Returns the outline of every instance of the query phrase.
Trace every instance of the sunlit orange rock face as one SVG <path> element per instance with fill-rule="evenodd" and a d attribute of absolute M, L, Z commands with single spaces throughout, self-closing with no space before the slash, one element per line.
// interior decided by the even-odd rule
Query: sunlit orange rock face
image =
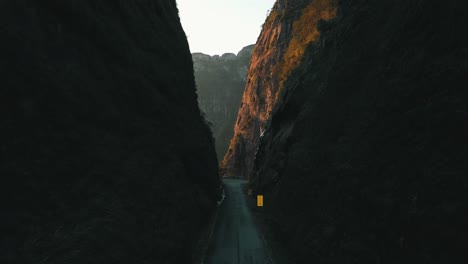
<path fill-rule="evenodd" d="M 320 20 L 329 20 L 337 15 L 336 0 L 279 0 L 275 4 L 264 24 L 263 29 L 257 41 L 250 64 L 246 85 L 234 130 L 234 135 L 231 141 L 229 149 L 224 158 L 221 165 L 224 175 L 231 176 L 249 177 L 253 167 L 253 162 L 258 143 L 265 124 L 278 100 L 278 95 L 282 92 L 283 83 L 299 64 L 306 48 L 310 43 L 319 39 L 320 35 L 317 26 Z"/>

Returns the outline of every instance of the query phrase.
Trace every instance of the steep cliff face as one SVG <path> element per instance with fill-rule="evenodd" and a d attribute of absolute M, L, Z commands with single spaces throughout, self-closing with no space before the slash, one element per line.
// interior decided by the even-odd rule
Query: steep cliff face
<path fill-rule="evenodd" d="M 0 2 L 0 57 L 0 93 L 1 151 L 0 172 L 2 181 L 0 191 L 1 216 L 0 263 L 190 263 L 190 247 L 196 232 L 216 203 L 219 177 L 213 141 L 198 108 L 191 57 L 185 35 L 180 24 L 175 1 L 91 1 L 35 1 L 21 0 Z"/>
<path fill-rule="evenodd" d="M 283 89 L 284 82 L 293 70 L 298 66 L 307 45 L 318 38 L 320 34 L 316 27 L 320 20 L 327 20 L 333 18 L 336 14 L 336 0 L 296 0 L 294 1 L 278 1 L 272 9 L 264 25 L 253 52 L 246 85 L 234 130 L 234 135 L 231 141 L 229 149 L 224 158 L 221 166 L 224 174 L 230 176 L 238 176 L 249 177 L 252 170 L 254 157 L 259 141 L 260 136 L 264 129 L 263 127 L 278 99 L 278 95 Z"/>
<path fill-rule="evenodd" d="M 285 82 L 269 123 L 260 144 L 256 159 L 256 172 L 250 183 L 257 193 L 263 193 L 266 209 L 276 220 L 276 226 L 299 263 L 466 263 L 468 207 L 466 201 L 468 162 L 468 98 L 466 90 L 468 71 L 468 57 L 466 27 L 468 21 L 458 1 L 342 1 L 339 5 L 338 17 L 327 23 L 320 22 L 321 39 L 307 47 L 300 64 Z"/>
<path fill-rule="evenodd" d="M 237 55 L 230 53 L 223 54 L 222 56 L 211 56 L 200 53 L 196 53 L 192 54 L 198 98 L 201 110 L 206 114 L 206 118 L 212 123 L 212 129 L 215 140 L 216 151 L 218 155 L 218 159 L 221 161 L 228 148 L 230 140 L 233 135 L 233 129 L 239 108 L 245 84 L 247 72 L 254 45 L 249 45 L 241 50 Z"/>

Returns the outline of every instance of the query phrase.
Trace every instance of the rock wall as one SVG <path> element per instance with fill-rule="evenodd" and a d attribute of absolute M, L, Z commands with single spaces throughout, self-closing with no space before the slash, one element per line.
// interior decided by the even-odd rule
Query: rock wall
<path fill-rule="evenodd" d="M 273 225 L 290 249 L 292 261 L 299 263 L 465 263 L 468 241 L 466 192 L 468 188 L 468 139 L 468 98 L 465 85 L 468 76 L 467 19 L 459 1 L 340 1 L 337 19 L 319 23 L 320 39 L 308 45 L 297 69 L 290 74 L 284 84 L 261 142 L 255 161 L 255 176 L 250 180 L 256 194 L 264 194 L 266 210 L 275 220 Z"/>
<path fill-rule="evenodd" d="M 253 161 L 258 145 L 260 136 L 264 130 L 264 125 L 269 118 L 272 110 L 278 100 L 278 96 L 283 89 L 284 81 L 299 64 L 307 45 L 318 38 L 320 34 L 316 28 L 320 19 L 327 20 L 335 16 L 336 10 L 336 4 L 334 0 L 298 0 L 294 1 L 279 1 L 275 4 L 263 26 L 261 33 L 254 49 L 247 77 L 247 82 L 238 115 L 229 149 L 224 158 L 221 165 L 224 175 L 249 177 L 253 167 Z"/>
<path fill-rule="evenodd" d="M 0 263 L 190 263 L 192 244 L 199 230 L 216 204 L 220 182 L 213 140 L 197 105 L 192 61 L 186 37 L 180 24 L 175 0 L 101 1 L 37 1 L 19 0 L 0 2 L 0 70 L 1 174 L 0 195 L 1 212 Z"/>
<path fill-rule="evenodd" d="M 227 53 L 220 56 L 216 55 L 212 56 L 200 53 L 196 53 L 192 54 L 197 91 L 199 104 L 201 109 L 206 115 L 207 120 L 212 124 L 212 128 L 218 159 L 221 161 L 229 146 L 229 143 L 233 135 L 233 129 L 241 101 L 241 99 L 245 85 L 247 72 L 254 45 L 245 46 L 237 55 L 231 53 Z"/>

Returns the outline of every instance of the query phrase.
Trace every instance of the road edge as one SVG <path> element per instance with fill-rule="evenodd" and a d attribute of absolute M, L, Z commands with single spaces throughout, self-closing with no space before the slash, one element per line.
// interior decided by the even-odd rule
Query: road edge
<path fill-rule="evenodd" d="M 198 242 L 196 243 L 196 247 L 193 259 L 193 264 L 204 264 L 206 257 L 212 238 L 217 221 L 218 215 L 222 203 L 217 205 L 216 208 L 209 218 L 208 224 L 202 229 L 204 230 L 200 232 Z M 223 187 L 224 189 L 224 184 Z M 223 193 L 224 195 L 224 190 Z"/>

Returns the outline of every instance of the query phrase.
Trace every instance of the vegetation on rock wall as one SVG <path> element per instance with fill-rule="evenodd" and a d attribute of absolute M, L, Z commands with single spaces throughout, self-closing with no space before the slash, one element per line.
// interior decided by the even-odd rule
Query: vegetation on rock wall
<path fill-rule="evenodd" d="M 209 129 L 203 122 L 197 103 L 192 63 L 186 37 L 180 24 L 175 1 L 42 1 L 14 0 L 0 3 L 1 61 L 0 117 L 2 142 L 0 146 L 1 212 L 0 263 L 190 263 L 192 244 L 200 228 L 216 205 L 220 183 L 213 141 Z"/>
<path fill-rule="evenodd" d="M 337 10 L 337 5 L 336 0 L 315 0 L 303 8 L 300 18 L 295 21 L 292 26 L 293 27 L 291 35 L 293 36 L 285 52 L 284 52 L 282 60 L 277 63 L 274 70 L 274 75 L 278 77 L 279 86 L 282 87 L 284 82 L 292 72 L 294 70 L 298 67 L 304 54 L 306 48 L 311 42 L 316 41 L 320 38 L 320 33 L 318 29 L 318 25 L 319 21 L 323 20 L 327 21 L 335 17 Z M 279 88 L 275 96 L 275 101 L 278 101 L 278 95 L 282 92 Z"/>

